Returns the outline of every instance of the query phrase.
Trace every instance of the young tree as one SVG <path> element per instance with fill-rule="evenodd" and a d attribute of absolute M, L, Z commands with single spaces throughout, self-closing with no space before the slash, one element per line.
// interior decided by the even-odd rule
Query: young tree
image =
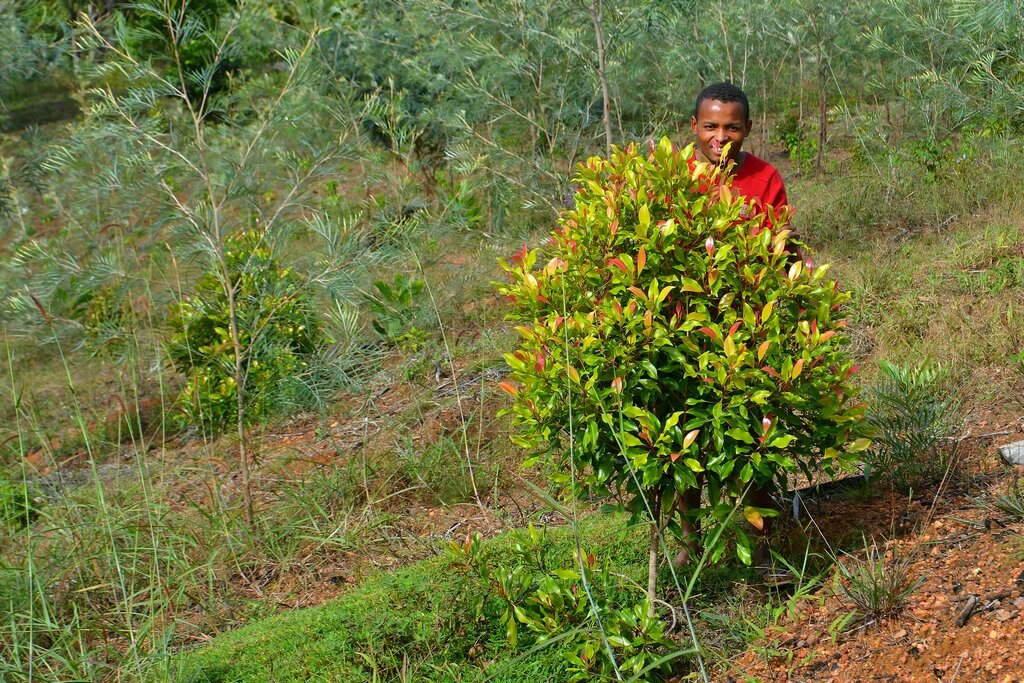
<path fill-rule="evenodd" d="M 1009 1 L 951 0 L 928 2 L 921 0 L 905 0 L 878 5 L 869 35 L 869 54 L 877 59 L 877 78 L 902 96 L 908 108 L 923 115 L 931 135 L 942 137 L 964 126 L 996 128 L 1019 128 L 1024 120 L 1024 45 L 1020 40 L 1024 27 L 1024 16 L 1018 3 Z"/>
<path fill-rule="evenodd" d="M 511 264 L 502 264 L 512 281 L 499 290 L 513 301 L 512 319 L 519 322 L 520 348 L 505 357 L 513 372 L 501 388 L 515 398 L 511 410 L 518 432 L 512 440 L 531 451 L 530 463 L 548 459 L 555 467 L 554 482 L 572 485 L 574 491 L 617 496 L 634 516 L 651 524 L 649 592 L 653 598 L 661 529 L 678 526 L 670 514 L 676 497 L 706 486 L 709 503 L 693 512 L 695 525 L 726 522 L 752 486 L 774 483 L 784 488 L 791 473 L 839 472 L 869 443 L 857 437 L 864 410 L 849 379 L 855 368 L 843 349 L 841 308 L 849 299 L 827 275 L 828 266 L 813 268 L 797 258 L 783 216 L 742 218 L 744 204 L 718 170 L 700 162 L 691 173 L 692 148 L 677 152 L 665 138 L 643 155 L 634 147 L 615 151 L 610 159 L 591 158 L 578 169 L 576 203 L 543 248 L 520 252 Z M 724 553 L 722 536 L 704 534 L 705 551 L 713 562 Z M 747 563 L 752 559 L 746 534 L 737 531 L 737 553 Z M 745 517 L 758 527 L 766 511 L 744 507 Z"/>
<path fill-rule="evenodd" d="M 175 277 L 182 272 L 178 264 L 197 265 L 204 275 L 193 297 L 177 282 L 184 300 L 172 307 L 177 313 L 171 346 L 178 365 L 191 375 L 183 399 L 192 400 L 196 391 L 219 391 L 230 404 L 229 412 L 219 404 L 217 420 L 198 414 L 198 422 L 236 426 L 245 517 L 253 522 L 249 426 L 266 415 L 267 391 L 299 375 L 307 359 L 283 359 L 283 355 L 315 352 L 317 328 L 311 317 L 310 286 L 333 294 L 371 261 L 359 245 L 361 236 L 337 216 L 326 216 L 310 202 L 316 184 L 353 150 L 352 137 L 358 130 L 355 113 L 345 101 L 320 96 L 310 57 L 318 34 L 305 35 L 279 54 L 286 69 L 272 81 L 243 84 L 260 92 L 249 101 L 245 88 L 226 90 L 214 83 L 232 49 L 233 34 L 247 14 L 244 2 L 230 21 L 212 26 L 173 3 L 165 7 L 137 7 L 151 25 L 161 27 L 165 53 L 158 61 L 133 38 L 132 29 L 121 23 L 111 38 L 85 18 L 83 28 L 107 55 L 92 78 L 103 79 L 115 74 L 124 88 L 94 88 L 87 112 L 70 149 L 61 150 L 50 163 L 54 169 L 71 164 L 100 141 L 116 140 L 111 167 L 99 176 L 116 187 L 130 184 L 134 201 L 153 214 L 152 230 L 167 230 Z M 305 263 L 282 264 L 278 259 L 291 239 L 301 233 L 322 242 Z M 195 40 L 213 47 L 199 65 L 186 59 L 182 53 Z M 165 267 L 166 250 L 151 248 L 145 252 L 157 268 Z M 265 366 L 272 361 L 289 377 Z M 295 274 L 296 266 L 305 267 L 301 277 Z"/>

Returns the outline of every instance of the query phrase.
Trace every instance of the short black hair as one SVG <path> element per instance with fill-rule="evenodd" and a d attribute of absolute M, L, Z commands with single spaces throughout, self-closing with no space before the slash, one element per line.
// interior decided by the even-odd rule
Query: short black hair
<path fill-rule="evenodd" d="M 712 100 L 724 102 L 737 102 L 741 104 L 743 108 L 745 121 L 750 121 L 750 107 L 748 99 L 742 89 L 728 82 L 721 82 L 712 84 L 704 88 L 697 96 L 695 103 L 693 116 L 696 117 L 702 102 L 706 100 Z"/>

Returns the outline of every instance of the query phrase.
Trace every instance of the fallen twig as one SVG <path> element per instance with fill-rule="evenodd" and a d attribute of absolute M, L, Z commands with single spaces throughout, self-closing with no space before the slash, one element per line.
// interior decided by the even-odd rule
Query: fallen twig
<path fill-rule="evenodd" d="M 979 606 L 980 602 L 976 595 L 972 595 L 968 597 L 967 602 L 956 621 L 956 625 L 962 628 L 969 620 Z"/>

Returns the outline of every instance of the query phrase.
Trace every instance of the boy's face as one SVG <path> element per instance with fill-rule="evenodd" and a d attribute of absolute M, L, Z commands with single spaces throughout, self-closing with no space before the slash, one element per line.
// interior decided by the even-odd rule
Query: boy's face
<path fill-rule="evenodd" d="M 700 151 L 706 160 L 715 164 L 723 164 L 722 149 L 727 143 L 732 142 L 727 161 L 737 161 L 744 140 L 751 130 L 751 121 L 745 118 L 742 104 L 738 102 L 725 102 L 717 100 L 707 99 L 701 102 L 696 116 L 691 117 L 691 129 L 697 139 Z"/>

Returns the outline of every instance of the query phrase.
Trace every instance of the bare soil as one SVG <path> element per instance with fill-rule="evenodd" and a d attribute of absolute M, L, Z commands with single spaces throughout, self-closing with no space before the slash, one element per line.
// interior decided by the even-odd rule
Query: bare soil
<path fill-rule="evenodd" d="M 911 560 L 911 579 L 922 581 L 900 615 L 880 621 L 853 621 L 843 633 L 834 627 L 852 608 L 838 596 L 832 579 L 813 598 L 801 601 L 795 617 L 769 628 L 763 640 L 735 656 L 717 681 L 736 683 L 744 681 L 838 683 L 868 681 L 895 683 L 991 681 L 1002 683 L 1024 682 L 1024 524 L 987 505 L 1024 471 L 1014 471 L 1000 463 L 996 446 L 1024 438 L 1024 421 L 1011 415 L 974 423 L 961 445 L 961 468 L 943 486 L 911 495 L 893 492 L 871 500 L 839 500 L 818 518 L 822 536 L 839 544 L 851 531 L 885 544 L 886 551 Z"/>

